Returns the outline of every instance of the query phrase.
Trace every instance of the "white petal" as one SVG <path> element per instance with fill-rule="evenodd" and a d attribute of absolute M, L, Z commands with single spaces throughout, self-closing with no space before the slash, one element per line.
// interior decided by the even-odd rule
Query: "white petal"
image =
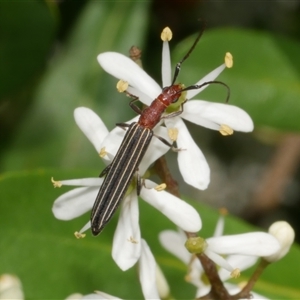
<path fill-rule="evenodd" d="M 57 219 L 66 220 L 70 220 L 79 216 L 85 213 L 91 209 L 93 205 L 97 195 L 99 187 L 81 187 L 72 190 L 62 195 L 56 199 L 53 205 L 52 210 L 53 214 Z"/>
<path fill-rule="evenodd" d="M 224 227 L 224 215 L 220 215 L 217 222 L 213 236 L 216 237 L 221 236 L 223 235 Z"/>
<path fill-rule="evenodd" d="M 210 284 L 203 284 L 203 286 L 199 287 L 197 290 L 195 298 L 198 299 L 196 298 L 200 298 L 206 295 L 210 292 L 211 287 Z"/>
<path fill-rule="evenodd" d="M 222 237 L 209 238 L 206 240 L 209 246 L 208 247 L 209 250 L 220 254 L 237 254 L 257 256 L 265 256 L 270 255 L 276 252 L 279 248 L 279 244 L 277 240 L 271 235 L 267 233 L 261 232 L 252 232 L 248 233 L 235 235 L 222 236 Z"/>
<path fill-rule="evenodd" d="M 150 105 L 154 99 L 145 94 L 139 90 L 131 86 L 129 86 L 126 91 L 135 96 L 139 98 L 138 100 L 144 104 L 148 106 L 150 106 Z"/>
<path fill-rule="evenodd" d="M 58 181 L 64 186 L 86 186 L 84 187 L 92 186 L 90 187 L 95 186 L 99 188 L 103 181 L 103 179 L 98 177 L 94 177 L 96 178 L 84 178 L 78 179 L 64 180 Z"/>
<path fill-rule="evenodd" d="M 197 232 L 201 229 L 202 225 L 200 217 L 197 211 L 190 205 L 184 201 L 176 197 L 165 191 L 157 191 L 153 188 L 149 189 L 149 187 L 157 185 L 155 183 L 149 180 L 145 181 L 146 188 L 142 188 L 141 193 L 141 198 L 153 206 L 172 221 L 172 222 L 185 231 L 193 232 Z"/>
<path fill-rule="evenodd" d="M 206 82 L 215 80 L 218 75 L 225 69 L 225 64 L 223 64 L 221 65 L 212 71 L 196 83 L 196 85 L 200 85 Z M 188 90 L 187 93 L 187 99 L 191 99 L 192 98 L 199 93 L 209 86 L 210 85 L 206 85 L 201 88 L 196 90 Z"/>
<path fill-rule="evenodd" d="M 162 58 L 162 86 L 165 87 L 170 86 L 172 82 L 171 81 L 171 61 L 170 54 L 169 43 L 168 41 L 164 41 L 163 43 Z"/>
<path fill-rule="evenodd" d="M 92 294 L 84 296 L 82 299 L 90 299 L 107 300 L 113 299 L 116 300 L 122 300 L 122 299 L 103 292 L 97 291 L 96 290 L 96 294 Z"/>
<path fill-rule="evenodd" d="M 134 190 L 123 201 L 119 218 L 116 230 L 114 234 L 113 243 L 112 256 L 117 265 L 124 271 L 130 268 L 136 263 L 140 256 L 141 250 L 141 238 L 139 224 L 139 218 L 138 199 Z"/>
<path fill-rule="evenodd" d="M 105 151 L 110 154 L 103 159 L 107 161 L 107 162 L 111 162 L 111 158 L 115 156 L 123 140 L 126 133 L 126 128 L 124 129 L 118 126 L 116 126 L 112 131 L 111 130 L 107 136 L 106 136 L 101 144 L 101 148 L 105 148 Z M 129 124 L 130 124 L 137 121 L 139 117 L 140 116 L 137 116 L 127 122 L 123 122 Z"/>
<path fill-rule="evenodd" d="M 169 150 L 170 150 L 170 147 L 165 144 L 156 137 L 154 136 L 151 141 L 149 147 L 146 152 L 144 157 L 139 167 L 139 171 L 140 175 L 143 175 L 152 163 L 156 161 L 157 159 L 163 155 Z M 156 135 L 163 138 L 169 142 L 171 143 L 171 141 L 168 135 L 168 132 L 166 128 L 161 126 L 158 126 L 155 130 L 155 135 Z"/>
<path fill-rule="evenodd" d="M 205 250 L 205 254 L 213 261 L 219 266 L 231 272 L 232 271 L 234 270 L 233 266 L 232 266 L 227 262 L 225 258 L 218 254 L 212 251 L 211 252 L 209 248 Z"/>
<path fill-rule="evenodd" d="M 159 233 L 159 240 L 161 244 L 165 249 L 178 258 L 184 263 L 188 265 L 191 259 L 191 255 L 187 250 L 184 245 L 187 239 L 185 235 L 182 231 L 178 232 L 171 230 L 165 230 Z"/>
<path fill-rule="evenodd" d="M 89 109 L 84 107 L 79 107 L 74 110 L 74 117 L 76 122 L 79 127 L 87 137 L 94 146 L 98 154 L 100 150 L 100 146 L 104 138 L 108 133 L 108 131 L 105 125 L 99 117 L 99 116 Z"/>
<path fill-rule="evenodd" d="M 158 293 L 161 299 L 167 299 L 170 295 L 170 288 L 167 281 L 165 276 L 158 264 L 156 264 L 156 282 Z"/>
<path fill-rule="evenodd" d="M 113 52 L 107 52 L 100 54 L 97 58 L 99 63 L 104 70 L 110 74 L 118 79 L 121 79 L 128 82 L 132 86 L 147 95 L 152 99 L 154 99 L 161 93 L 162 89 L 148 74 L 129 58 L 119 53 Z"/>
<path fill-rule="evenodd" d="M 252 131 L 254 127 L 253 122 L 249 115 L 243 110 L 235 106 L 227 104 L 221 103 L 214 103 L 201 100 L 193 100 L 187 102 L 184 107 L 184 111 L 181 116 L 181 117 L 194 123 L 201 126 L 215 130 L 219 130 L 219 125 L 224 124 L 230 126 L 234 130 L 239 131 L 248 132 Z"/>
<path fill-rule="evenodd" d="M 189 184 L 198 189 L 202 190 L 206 189 L 210 181 L 210 170 L 206 160 L 203 154 L 192 138 L 190 134 L 183 121 L 179 118 L 174 118 L 165 121 L 168 128 L 178 128 L 177 148 L 184 149 L 178 152 L 178 160 L 179 168 L 185 182 Z"/>
<path fill-rule="evenodd" d="M 139 263 L 139 276 L 142 289 L 143 293 L 145 299 L 160 299 L 159 297 L 158 290 L 156 284 L 156 263 L 153 254 L 152 254 L 150 249 L 145 240 L 142 239 L 141 242 L 142 244 L 141 255 Z"/>

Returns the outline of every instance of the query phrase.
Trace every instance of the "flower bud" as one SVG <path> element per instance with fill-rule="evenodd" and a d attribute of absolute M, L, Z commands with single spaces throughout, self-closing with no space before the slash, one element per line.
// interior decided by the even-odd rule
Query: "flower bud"
<path fill-rule="evenodd" d="M 271 225 L 269 229 L 269 233 L 275 237 L 278 241 L 280 245 L 280 249 L 278 251 L 271 255 L 264 258 L 269 262 L 274 262 L 279 260 L 286 255 L 290 248 L 293 242 L 295 237 L 295 233 L 292 227 L 287 222 L 283 221 L 277 221 Z"/>
<path fill-rule="evenodd" d="M 18 277 L 8 274 L 4 274 L 0 276 L 0 299 L 24 299 L 24 297 L 22 289 L 22 285 Z"/>

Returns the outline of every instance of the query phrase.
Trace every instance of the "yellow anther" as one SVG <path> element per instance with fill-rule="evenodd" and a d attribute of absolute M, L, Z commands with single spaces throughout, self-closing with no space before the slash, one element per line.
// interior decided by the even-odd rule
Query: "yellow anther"
<path fill-rule="evenodd" d="M 231 53 L 229 52 L 228 51 L 225 55 L 225 64 L 227 68 L 232 68 L 233 66 L 233 57 Z"/>
<path fill-rule="evenodd" d="M 170 28 L 169 27 L 165 27 L 162 32 L 161 35 L 162 42 L 163 41 L 170 41 L 172 38 L 172 32 Z"/>
<path fill-rule="evenodd" d="M 74 234 L 77 239 L 80 239 L 85 237 L 87 235 L 76 231 Z"/>
<path fill-rule="evenodd" d="M 169 128 L 168 131 L 168 135 L 169 137 L 173 142 L 177 140 L 178 136 L 178 132 L 179 132 L 177 128 Z"/>
<path fill-rule="evenodd" d="M 107 154 L 105 147 L 101 148 L 101 149 L 99 153 L 99 156 L 102 158 L 104 158 Z"/>
<path fill-rule="evenodd" d="M 134 244 L 138 244 L 138 241 L 131 236 L 130 237 L 128 240 L 130 242 Z"/>
<path fill-rule="evenodd" d="M 157 191 L 162 191 L 166 189 L 167 185 L 165 183 L 161 183 L 163 184 L 157 185 L 154 189 Z"/>
<path fill-rule="evenodd" d="M 230 275 L 232 279 L 233 278 L 237 278 L 240 277 L 240 273 L 241 274 L 239 269 L 237 268 L 233 270 Z"/>
<path fill-rule="evenodd" d="M 116 86 L 116 87 L 118 91 L 118 92 L 122 93 L 122 92 L 126 91 L 129 85 L 128 82 L 127 82 L 123 80 L 119 80 Z"/>
<path fill-rule="evenodd" d="M 234 131 L 233 130 L 232 128 L 227 125 L 223 124 L 221 124 L 220 127 L 219 132 L 224 136 L 232 135 Z"/>
<path fill-rule="evenodd" d="M 219 211 L 220 215 L 226 216 L 227 214 L 228 216 L 228 210 L 224 207 L 220 208 Z"/>
<path fill-rule="evenodd" d="M 53 177 L 52 176 L 51 181 L 55 189 L 56 187 L 60 188 L 62 185 L 61 181 L 55 181 Z"/>

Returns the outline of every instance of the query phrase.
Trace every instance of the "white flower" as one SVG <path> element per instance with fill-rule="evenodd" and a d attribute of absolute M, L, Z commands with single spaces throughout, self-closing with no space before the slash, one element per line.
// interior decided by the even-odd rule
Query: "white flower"
<path fill-rule="evenodd" d="M 186 150 L 178 152 L 178 162 L 181 173 L 185 181 L 196 188 L 201 189 L 206 189 L 210 180 L 210 172 L 209 167 L 203 154 L 194 141 L 181 118 L 205 127 L 223 132 L 224 127 L 226 132 L 234 130 L 248 132 L 253 130 L 253 122 L 247 113 L 238 107 L 226 104 L 208 102 L 203 100 L 190 100 L 185 104 L 183 113 L 179 116 L 164 120 L 168 129 L 178 128 L 177 147 Z M 149 105 L 162 92 L 162 88 L 143 70 L 129 58 L 121 54 L 113 52 L 106 52 L 98 55 L 98 61 L 103 69 L 110 74 L 118 79 L 121 79 L 129 83 L 128 92 L 138 97 L 144 104 Z M 171 85 L 171 67 L 169 45 L 166 39 L 163 43 L 162 64 L 162 86 L 166 87 Z M 196 83 L 199 85 L 209 81 L 213 81 L 225 68 L 225 62 Z M 196 90 L 188 90 L 186 97 L 190 99 L 202 91 L 206 86 Z"/>
<path fill-rule="evenodd" d="M 159 278 L 157 278 L 157 265 L 153 255 L 150 249 L 145 240 L 142 239 L 141 242 L 142 247 L 141 248 L 141 253 L 139 261 L 139 277 L 143 294 L 145 299 L 160 299 L 157 283 L 157 280 L 161 279 L 161 273 Z M 85 299 L 113 299 L 122 300 L 119 298 L 111 295 L 100 291 L 96 291 L 95 294 L 91 294 L 84 296 L 80 294 L 73 294 L 69 296 L 66 300 Z"/>
<path fill-rule="evenodd" d="M 219 275 L 221 280 L 224 281 L 230 279 L 236 270 L 241 271 L 247 269 L 256 263 L 258 257 L 266 256 L 266 252 L 270 254 L 274 253 L 279 249 L 279 245 L 276 239 L 270 234 L 262 232 L 252 232 L 243 234 L 223 236 L 216 236 L 205 240 L 207 245 L 203 252 L 213 261 L 220 266 Z M 187 265 L 189 266 L 189 272 L 186 279 L 198 288 L 196 298 L 206 295 L 210 290 L 210 285 L 207 281 L 203 281 L 204 275 L 204 270 L 199 260 L 194 256 L 188 252 L 184 245 L 187 239 L 186 235 L 180 230 L 178 232 L 170 230 L 160 232 L 159 239 L 163 247 L 178 258 Z M 222 234 L 223 221 L 223 217 L 221 216 L 218 222 L 216 234 Z"/>
<path fill-rule="evenodd" d="M 294 229 L 290 226 L 290 224 L 284 221 L 277 221 L 271 225 L 269 229 L 269 233 L 275 237 L 278 241 L 280 245 L 280 249 L 275 253 L 269 256 L 265 257 L 265 259 L 269 262 L 274 262 L 279 260 L 286 255 L 294 241 L 295 235 Z"/>
<path fill-rule="evenodd" d="M 134 265 L 141 255 L 141 235 L 139 225 L 138 197 L 134 188 L 125 197 L 122 202 L 120 215 L 114 236 L 112 254 L 114 260 L 122 270 L 126 270 Z M 54 182 L 56 186 L 66 185 L 73 186 L 81 186 L 61 195 L 55 200 L 52 210 L 56 218 L 63 220 L 70 220 L 82 215 L 91 209 L 93 205 L 103 178 L 85 178 L 81 179 L 66 180 L 58 182 Z M 140 197 L 156 208 L 182 229 L 186 231 L 195 232 L 199 231 L 201 227 L 201 220 L 199 215 L 195 209 L 187 203 L 165 191 L 157 191 L 153 188 L 157 185 L 149 180 L 145 180 L 146 188 L 141 189 Z M 74 114 L 77 124 L 92 143 L 98 152 L 104 147 L 108 155 L 107 161 L 109 162 L 117 151 L 125 131 L 117 127 L 109 133 L 102 121 L 93 111 L 87 108 L 81 107 L 75 110 Z M 146 154 L 139 167 L 139 171 L 141 175 L 146 171 L 150 164 L 167 151 L 168 147 L 156 139 L 153 139 Z M 81 233 L 90 228 L 90 221 L 79 231 Z M 165 128 L 158 127 L 159 134 L 166 136 Z"/>

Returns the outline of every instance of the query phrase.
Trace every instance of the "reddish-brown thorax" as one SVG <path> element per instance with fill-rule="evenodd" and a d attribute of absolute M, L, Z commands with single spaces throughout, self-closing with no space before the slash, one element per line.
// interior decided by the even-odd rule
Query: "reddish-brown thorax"
<path fill-rule="evenodd" d="M 151 105 L 143 110 L 139 119 L 138 123 L 142 126 L 149 129 L 153 129 L 158 123 L 160 120 L 162 115 L 165 111 L 169 105 L 176 102 L 181 95 L 180 91 L 182 90 L 182 85 L 177 84 L 179 85 L 173 85 L 164 89 L 160 95 L 151 103 Z"/>

